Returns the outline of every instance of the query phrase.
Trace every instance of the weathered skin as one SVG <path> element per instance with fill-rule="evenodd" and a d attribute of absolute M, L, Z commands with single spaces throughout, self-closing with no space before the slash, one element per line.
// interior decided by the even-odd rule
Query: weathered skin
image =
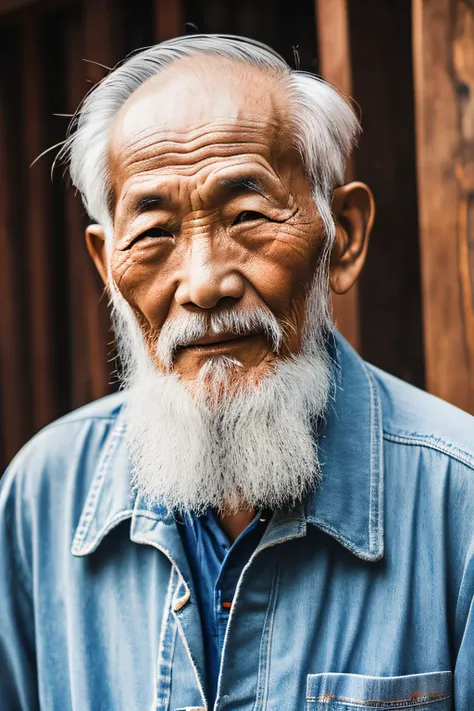
<path fill-rule="evenodd" d="M 292 145 L 289 110 L 280 81 L 258 69 L 243 69 L 225 60 L 206 57 L 177 62 L 163 74 L 144 83 L 123 106 L 114 123 L 110 147 L 111 174 L 113 179 L 115 239 L 111 260 L 112 275 L 118 287 L 133 308 L 148 338 L 155 341 L 165 321 L 177 317 L 181 310 L 207 310 L 238 305 L 240 310 L 263 302 L 289 327 L 282 355 L 299 350 L 306 291 L 318 262 L 324 231 L 298 154 Z M 259 337 L 229 342 L 218 351 L 230 353 L 258 376 L 274 358 L 269 342 Z M 180 350 L 174 367 L 184 379 L 191 381 L 211 352 L 210 346 Z M 223 181 L 253 180 L 256 189 L 226 185 Z"/>
<path fill-rule="evenodd" d="M 110 146 L 110 166 L 113 189 L 114 241 L 110 259 L 112 277 L 138 318 L 151 349 L 165 322 L 187 311 L 209 311 L 232 307 L 243 311 L 254 305 L 266 305 L 287 327 L 282 356 L 299 351 L 305 308 L 305 297 L 315 271 L 324 238 L 323 223 L 313 201 L 300 156 L 292 145 L 290 111 L 282 82 L 262 70 L 243 68 L 220 58 L 203 57 L 178 61 L 161 75 L 147 81 L 125 102 L 113 125 Z M 336 189 L 332 207 L 338 226 L 329 275 L 332 289 L 341 294 L 353 284 L 362 267 L 374 212 L 372 195 L 364 184 L 355 183 Z M 194 377 L 210 355 L 224 352 L 237 358 L 244 366 L 241 377 L 259 378 L 277 357 L 263 334 L 247 338 L 180 349 L 173 366 L 192 390 Z M 88 247 L 105 281 L 108 273 L 103 230 L 95 224 L 88 229 Z"/>

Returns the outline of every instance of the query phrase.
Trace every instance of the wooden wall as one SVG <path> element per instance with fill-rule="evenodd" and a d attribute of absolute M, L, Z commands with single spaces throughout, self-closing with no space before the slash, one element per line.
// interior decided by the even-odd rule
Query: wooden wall
<path fill-rule="evenodd" d="M 50 182 L 51 154 L 28 167 L 44 149 L 62 140 L 70 115 L 88 89 L 105 75 L 106 69 L 137 48 L 183 33 L 185 22 L 192 22 L 203 32 L 225 32 L 255 37 L 273 46 L 292 64 L 296 45 L 303 69 L 320 73 L 356 99 L 362 110 L 363 138 L 348 169 L 348 178 L 364 179 L 373 189 L 377 205 L 377 217 L 366 269 L 358 286 L 334 304 L 338 325 L 365 358 L 392 373 L 474 412 L 474 160 L 474 25 L 472 5 L 462 0 L 299 0 L 239 0 L 36 0 L 0 0 L 0 375 L 0 460 L 6 463 L 35 431 L 65 412 L 114 389 L 113 341 L 102 287 L 85 250 L 83 236 L 86 219 L 80 202 L 58 172 Z"/>

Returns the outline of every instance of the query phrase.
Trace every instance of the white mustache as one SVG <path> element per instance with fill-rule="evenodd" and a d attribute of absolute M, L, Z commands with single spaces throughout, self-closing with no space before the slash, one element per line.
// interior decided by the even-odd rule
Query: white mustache
<path fill-rule="evenodd" d="M 263 333 L 271 344 L 273 351 L 277 353 L 280 349 L 284 334 L 283 328 L 269 309 L 259 306 L 248 311 L 226 310 L 210 314 L 202 313 L 189 313 L 185 316 L 165 322 L 157 341 L 156 352 L 167 373 L 171 370 L 176 352 L 178 348 L 187 346 L 197 340 L 210 335 L 225 335 L 229 334 L 242 335 L 249 335 L 255 333 Z"/>

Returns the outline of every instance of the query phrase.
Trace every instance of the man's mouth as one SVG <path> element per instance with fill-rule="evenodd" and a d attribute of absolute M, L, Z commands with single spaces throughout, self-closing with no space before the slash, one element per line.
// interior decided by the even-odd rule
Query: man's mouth
<path fill-rule="evenodd" d="M 185 346 L 180 346 L 178 350 L 188 350 L 205 353 L 224 353 L 251 342 L 253 339 L 262 338 L 262 334 L 258 333 L 237 334 L 229 332 L 230 333 L 224 333 L 208 335 L 192 342 Z"/>

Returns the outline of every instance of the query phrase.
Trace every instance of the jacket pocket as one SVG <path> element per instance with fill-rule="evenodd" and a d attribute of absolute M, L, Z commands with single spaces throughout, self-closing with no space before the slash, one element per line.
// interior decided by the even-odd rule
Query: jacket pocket
<path fill-rule="evenodd" d="M 452 711 L 452 673 L 447 671 L 392 677 L 376 677 L 353 674 L 331 673 L 313 674 L 307 675 L 307 691 L 306 705 L 307 711 L 433 711 Z"/>

